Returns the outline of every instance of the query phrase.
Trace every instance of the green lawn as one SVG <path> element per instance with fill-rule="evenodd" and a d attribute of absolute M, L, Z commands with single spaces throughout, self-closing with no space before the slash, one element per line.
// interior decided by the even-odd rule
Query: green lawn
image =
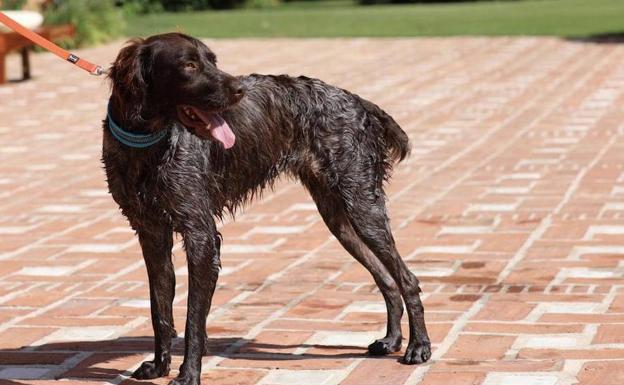
<path fill-rule="evenodd" d="M 442 36 L 465 35 L 528 35 L 581 36 L 611 33 L 624 33 L 624 0 L 528 0 L 518 1 L 415 5 L 357 6 L 348 1 L 327 2 L 290 3 L 272 9 L 192 12 L 188 13 L 168 13 L 130 17 L 128 21 L 127 36 L 143 36 L 162 32 L 179 30 L 196 36 L 221 38 L 230 37 L 328 37 L 351 36 Z"/>

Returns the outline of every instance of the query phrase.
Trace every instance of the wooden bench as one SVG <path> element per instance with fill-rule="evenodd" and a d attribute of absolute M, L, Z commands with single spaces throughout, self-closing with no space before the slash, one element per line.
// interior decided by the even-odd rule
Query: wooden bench
<path fill-rule="evenodd" d="M 6 57 L 8 53 L 18 50 L 20 52 L 22 64 L 22 76 L 24 80 L 31 78 L 29 51 L 34 45 L 31 41 L 15 32 L 0 32 L 0 84 L 6 83 Z M 71 37 L 75 35 L 75 29 L 73 25 L 60 25 L 56 26 L 48 26 L 40 27 L 34 31 L 50 41 L 57 41 L 61 39 Z"/>

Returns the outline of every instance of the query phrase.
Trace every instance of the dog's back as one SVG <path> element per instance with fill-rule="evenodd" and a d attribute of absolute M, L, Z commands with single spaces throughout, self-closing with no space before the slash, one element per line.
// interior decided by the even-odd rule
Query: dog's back
<path fill-rule="evenodd" d="M 284 172 L 298 178 L 311 178 L 322 179 L 334 184 L 350 169 L 369 162 L 383 180 L 388 178 L 393 163 L 404 159 L 410 152 L 408 136 L 390 116 L 375 104 L 347 91 L 307 77 L 292 77 L 255 74 L 239 78 L 248 90 L 246 97 L 238 104 L 224 113 L 237 138 L 237 145 L 225 152 L 212 143 L 210 151 L 222 153 L 222 163 L 212 165 L 223 177 L 223 190 L 235 191 L 242 201 L 246 201 Z"/>

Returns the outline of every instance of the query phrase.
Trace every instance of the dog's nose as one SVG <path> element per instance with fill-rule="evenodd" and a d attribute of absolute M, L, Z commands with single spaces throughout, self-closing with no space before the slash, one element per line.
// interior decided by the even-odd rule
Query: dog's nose
<path fill-rule="evenodd" d="M 232 85 L 232 91 L 234 95 L 237 99 L 241 99 L 245 94 L 245 88 L 242 83 L 238 82 L 237 82 Z"/>

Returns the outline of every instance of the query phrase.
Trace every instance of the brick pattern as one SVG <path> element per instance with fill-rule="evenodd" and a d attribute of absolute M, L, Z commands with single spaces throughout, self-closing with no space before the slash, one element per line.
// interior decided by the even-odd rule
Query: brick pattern
<path fill-rule="evenodd" d="M 384 333 L 385 313 L 382 299 L 365 270 L 352 260 L 327 231 L 309 198 L 298 184 L 285 180 L 233 221 L 224 222 L 223 268 L 209 321 L 212 354 L 204 359 L 204 383 L 248 385 L 421 385 L 618 385 L 624 383 L 624 237 L 624 172 L 621 161 L 624 150 L 624 47 L 616 44 L 589 44 L 542 38 L 456 38 L 434 39 L 235 40 L 210 42 L 225 69 L 233 73 L 305 73 L 349 89 L 380 104 L 397 119 L 412 138 L 413 155 L 398 167 L 388 191 L 394 231 L 401 253 L 423 283 L 426 316 L 435 350 L 432 363 L 417 367 L 400 366 L 395 358 L 369 359 L 363 347 Z M 0 87 L 0 382 L 44 385 L 63 378 L 67 384 L 135 384 L 126 377 L 144 359 L 149 358 L 152 347 L 147 280 L 138 244 L 106 191 L 100 160 L 101 122 L 106 107 L 107 83 L 87 76 L 47 54 L 34 56 L 35 81 Z M 183 252 L 178 243 L 174 252 L 178 278 L 175 316 L 178 329 L 183 328 L 187 286 Z M 113 61 L 119 43 L 80 52 L 101 64 Z M 181 363 L 182 339 L 175 340 L 174 369 Z M 9 76 L 19 71 L 15 62 L 9 61 Z"/>

